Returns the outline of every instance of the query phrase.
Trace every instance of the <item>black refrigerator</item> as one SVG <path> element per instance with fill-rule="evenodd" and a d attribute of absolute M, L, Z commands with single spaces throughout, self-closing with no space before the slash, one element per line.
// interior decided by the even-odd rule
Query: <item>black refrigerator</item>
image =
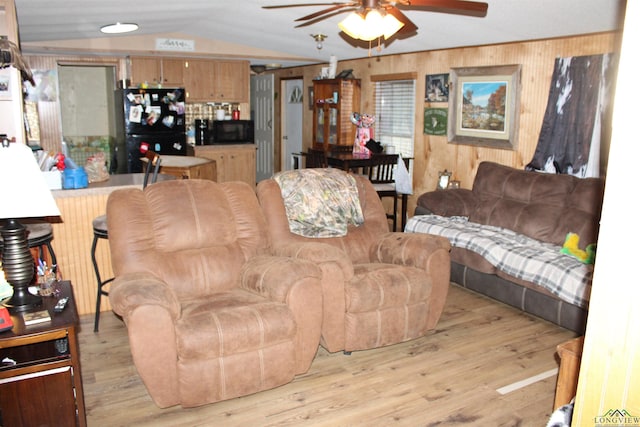
<path fill-rule="evenodd" d="M 140 159 L 146 150 L 152 150 L 161 155 L 187 155 L 185 127 L 185 113 L 184 88 L 166 88 L 164 89 L 119 89 L 115 91 L 117 139 L 112 156 L 112 173 L 138 173 L 144 170 Z"/>

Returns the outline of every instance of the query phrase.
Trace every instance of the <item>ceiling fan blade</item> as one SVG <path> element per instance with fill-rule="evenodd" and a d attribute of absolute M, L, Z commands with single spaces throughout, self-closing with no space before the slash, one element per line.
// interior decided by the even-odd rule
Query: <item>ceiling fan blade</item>
<path fill-rule="evenodd" d="M 343 3 L 333 2 L 325 2 L 321 3 L 317 3 L 297 4 L 275 5 L 262 6 L 263 9 L 268 9 L 287 8 L 294 7 L 315 6 L 326 6 L 342 4 Z"/>
<path fill-rule="evenodd" d="M 307 21 L 297 25 L 293 28 L 298 28 L 308 26 L 316 23 L 331 17 L 347 12 L 356 10 L 358 9 L 354 7 L 351 7 L 347 8 L 343 8 L 328 14 Z"/>
<path fill-rule="evenodd" d="M 482 17 L 486 16 L 488 8 L 488 4 L 484 2 L 480 2 L 463 0 L 404 0 L 398 2 L 398 6 L 404 9 L 424 8 L 438 12 L 449 13 L 473 16 Z"/>
<path fill-rule="evenodd" d="M 323 15 L 331 13 L 346 7 L 352 7 L 354 4 L 345 3 L 340 4 L 336 4 L 336 5 L 316 12 L 294 20 L 297 21 L 305 21 L 317 18 Z"/>
<path fill-rule="evenodd" d="M 406 34 L 415 33 L 418 28 L 408 17 L 397 8 L 393 7 L 386 9 L 386 13 L 390 14 L 400 21 L 405 25 L 398 31 Z"/>

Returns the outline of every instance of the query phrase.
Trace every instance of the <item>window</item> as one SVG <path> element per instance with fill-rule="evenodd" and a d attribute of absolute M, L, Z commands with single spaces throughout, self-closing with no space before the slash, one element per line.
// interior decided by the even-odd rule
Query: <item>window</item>
<path fill-rule="evenodd" d="M 394 80 L 376 81 L 375 86 L 375 102 L 376 108 L 375 139 L 384 146 L 394 146 L 395 152 L 405 157 L 413 157 L 414 151 L 415 117 L 415 79 L 407 79 L 405 80 Z"/>

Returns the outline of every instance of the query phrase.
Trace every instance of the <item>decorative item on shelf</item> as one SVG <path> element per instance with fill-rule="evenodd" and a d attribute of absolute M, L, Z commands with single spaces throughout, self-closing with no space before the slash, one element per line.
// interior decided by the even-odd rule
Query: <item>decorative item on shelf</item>
<path fill-rule="evenodd" d="M 357 126 L 356 136 L 353 148 L 353 154 L 362 154 L 367 155 L 371 153 L 366 145 L 368 141 L 374 138 L 374 130 L 373 126 L 376 120 L 375 116 L 364 113 L 360 115 L 358 112 L 354 112 L 351 117 L 351 122 Z"/>
<path fill-rule="evenodd" d="M 13 287 L 13 295 L 2 303 L 12 312 L 19 312 L 28 310 L 41 304 L 41 297 L 30 293 L 28 289 L 34 279 L 35 263 L 28 246 L 28 241 L 25 227 L 20 223 L 19 218 L 60 217 L 60 212 L 30 148 L 20 143 L 11 143 L 4 137 L 0 151 L 0 213 L 0 219 L 5 220 L 5 224 L 0 230 L 3 240 L 2 263 L 6 281 Z"/>
<path fill-rule="evenodd" d="M 5 35 L 0 36 L 0 70 L 9 67 L 13 67 L 19 70 L 23 81 L 29 81 L 35 87 L 35 81 L 32 72 L 29 67 L 23 59 L 19 48 L 16 44 L 9 40 L 7 36 Z"/>

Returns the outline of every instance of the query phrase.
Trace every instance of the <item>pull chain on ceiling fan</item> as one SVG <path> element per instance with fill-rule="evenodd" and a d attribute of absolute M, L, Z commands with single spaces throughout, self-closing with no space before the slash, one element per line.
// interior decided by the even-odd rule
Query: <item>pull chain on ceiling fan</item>
<path fill-rule="evenodd" d="M 404 10 L 427 11 L 481 17 L 486 16 L 488 4 L 483 2 L 460 0 L 358 0 L 356 1 L 262 6 L 267 9 L 309 6 L 329 6 L 329 7 L 294 20 L 299 23 L 296 28 L 310 25 L 339 14 L 347 12 L 352 12 L 338 24 L 339 28 L 350 37 L 371 42 L 373 40 L 382 38 L 386 40 L 399 33 L 405 36 L 413 35 L 419 28 L 402 12 Z"/>

